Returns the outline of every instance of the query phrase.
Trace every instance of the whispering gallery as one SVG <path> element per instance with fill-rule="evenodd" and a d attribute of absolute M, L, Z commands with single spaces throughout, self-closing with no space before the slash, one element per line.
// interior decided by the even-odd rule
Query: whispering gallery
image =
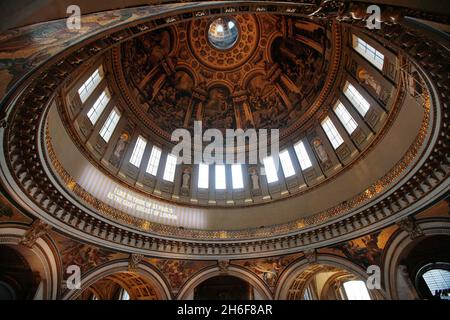
<path fill-rule="evenodd" d="M 450 4 L 446 1 L 395 0 L 211 1 L 158 1 L 126 0 L 94 1 L 21 0 L 0 2 L 0 300 L 450 300 L 449 131 L 450 87 Z M 174 132 L 181 129 L 192 135 L 197 123 L 204 135 L 183 152 L 175 152 Z M 244 145 L 219 143 L 215 137 L 228 132 L 243 132 Z M 273 132 L 255 144 L 248 131 Z M 259 155 L 256 163 L 247 160 L 251 151 Z M 234 157 L 224 159 L 218 149 Z M 203 156 L 210 150 L 215 161 Z"/>

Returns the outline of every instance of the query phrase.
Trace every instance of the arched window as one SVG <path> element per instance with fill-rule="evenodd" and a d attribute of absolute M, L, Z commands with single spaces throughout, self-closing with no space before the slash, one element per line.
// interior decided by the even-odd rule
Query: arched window
<path fill-rule="evenodd" d="M 130 300 L 130 298 L 129 294 L 125 289 L 121 288 L 120 291 L 119 296 L 119 300 Z"/>
<path fill-rule="evenodd" d="M 437 268 L 433 268 L 423 273 L 422 276 L 431 293 L 435 296 L 447 297 L 447 299 L 450 299 L 450 271 L 443 269 Z"/>
<path fill-rule="evenodd" d="M 351 280 L 353 281 L 348 281 L 343 284 L 348 300 L 371 300 L 371 299 L 364 281 L 358 280 Z"/>

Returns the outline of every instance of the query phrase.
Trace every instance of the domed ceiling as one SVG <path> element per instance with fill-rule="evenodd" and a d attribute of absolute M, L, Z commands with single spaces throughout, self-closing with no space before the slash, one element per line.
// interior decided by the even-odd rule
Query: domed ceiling
<path fill-rule="evenodd" d="M 43 60 L 19 86 L 12 86 L 5 104 L 7 126 L 0 129 L 4 143 L 0 164 L 3 184 L 15 200 L 26 206 L 27 210 L 65 231 L 85 235 L 87 241 L 138 252 L 163 252 L 168 255 L 231 256 L 240 253 L 255 255 L 308 248 L 352 238 L 373 226 L 380 227 L 411 213 L 411 209 L 424 207 L 448 190 L 448 157 L 447 94 L 439 95 L 435 88 L 446 88 L 447 71 L 438 63 L 448 60 L 447 48 L 423 33 L 396 23 L 384 25 L 385 30 L 368 32 L 363 21 L 354 21 L 350 13 L 336 19 L 338 13 L 325 6 L 316 16 L 317 6 L 298 6 L 298 11 L 280 6 L 279 11 L 261 5 L 236 7 L 233 15 L 229 15 L 231 3 L 209 2 L 202 7 L 168 8 L 169 13 L 154 14 L 153 8 L 139 21 L 139 11 L 130 15 L 134 21 L 120 15 L 120 25 L 108 26 L 68 42 L 58 41 L 61 51 L 36 51 L 26 63 L 37 57 Z M 174 181 L 164 181 L 162 172 L 170 149 L 168 143 L 172 130 L 182 127 L 191 129 L 194 120 L 201 120 L 206 128 L 280 128 L 287 142 L 279 145 L 292 155 L 295 174 L 283 177 L 281 169 L 278 182 L 272 183 L 247 165 L 241 169 L 245 188 L 234 189 L 228 176 L 226 189 L 201 188 L 197 186 L 199 166 L 177 165 Z M 352 45 L 352 36 L 360 37 L 385 55 L 382 68 L 372 65 Z M 349 108 L 358 128 L 348 133 L 333 109 L 338 99 Z M 352 83 L 371 107 L 362 115 L 344 93 L 346 82 Z M 79 89 L 95 70 L 102 70 L 103 77 L 87 101 L 81 101 Z M 342 143 L 333 146 L 322 125 L 324 118 L 335 124 Z M 161 149 L 161 163 L 155 175 L 146 171 L 154 145 Z M 105 140 L 100 133 L 111 114 L 120 117 L 116 130 Z M 91 122 L 87 114 L 102 102 L 108 90 L 111 100 L 98 118 Z M 310 164 L 304 168 L 293 150 L 298 141 L 304 145 Z M 130 161 L 141 136 L 149 141 L 136 165 Z M 424 89 L 411 92 L 411 82 Z M 419 46 L 418 38 L 431 46 Z M 54 39 L 61 40 L 60 34 L 54 30 Z"/>
<path fill-rule="evenodd" d="M 283 130 L 293 124 L 317 96 L 323 85 L 327 72 L 327 47 L 326 27 L 314 23 L 297 21 L 280 16 L 244 14 L 222 18 L 206 18 L 178 24 L 172 27 L 145 34 L 125 43 L 115 53 L 120 59 L 123 76 L 119 76 L 132 99 L 144 113 L 145 121 L 163 131 L 166 137 L 177 128 L 193 129 L 193 121 L 202 121 L 204 128 L 228 129 L 233 128 L 274 128 Z M 231 24 L 233 33 L 227 28 Z"/>

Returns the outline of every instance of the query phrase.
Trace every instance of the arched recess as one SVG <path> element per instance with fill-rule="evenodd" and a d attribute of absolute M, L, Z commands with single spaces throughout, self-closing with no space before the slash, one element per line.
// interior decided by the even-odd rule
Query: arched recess
<path fill-rule="evenodd" d="M 304 273 L 308 273 L 312 274 L 316 272 L 325 271 L 333 269 L 345 271 L 343 272 L 345 273 L 334 275 L 345 278 L 351 278 L 366 281 L 369 275 L 359 266 L 344 258 L 336 256 L 324 254 L 318 254 L 316 257 L 316 262 L 312 263 L 305 259 L 301 259 L 295 262 L 282 273 L 277 284 L 274 296 L 276 300 L 286 300 L 289 294 L 289 290 L 296 279 Z M 368 290 L 372 300 L 381 300 L 385 299 L 386 295 L 384 291 L 380 289 L 375 289 L 371 290 Z"/>
<path fill-rule="evenodd" d="M 194 289 L 201 283 L 213 277 L 227 275 L 236 277 L 241 279 L 249 283 L 256 291 L 260 299 L 265 300 L 273 300 L 272 295 L 269 289 L 260 278 L 246 269 L 242 268 L 238 266 L 228 266 L 225 272 L 218 267 L 216 266 L 207 269 L 193 276 L 180 290 L 177 296 L 177 300 L 191 300 L 194 295 Z"/>
<path fill-rule="evenodd" d="M 34 245 L 30 248 L 19 243 L 27 231 L 27 227 L 19 225 L 9 226 L 6 225 L 1 228 L 0 237 L 0 244 L 11 248 L 24 258 L 33 272 L 39 275 L 40 281 L 32 300 L 56 300 L 59 294 L 58 290 L 62 272 L 61 266 L 61 262 L 58 257 L 57 249 L 49 235 L 37 239 Z"/>
<path fill-rule="evenodd" d="M 415 222 L 416 230 L 421 230 L 422 236 L 411 237 L 409 233 L 403 230 L 399 230 L 392 235 L 386 246 L 383 267 L 383 282 L 388 298 L 394 300 L 400 299 L 404 300 L 411 299 L 418 299 L 419 297 L 415 288 L 408 274 L 407 269 L 401 262 L 402 258 L 409 252 L 421 241 L 426 237 L 442 235 L 446 236 L 450 236 L 450 222 L 448 218 L 428 218 L 424 219 L 420 219 Z"/>
<path fill-rule="evenodd" d="M 113 278 L 119 283 L 124 283 L 125 281 L 123 274 L 131 274 L 144 280 L 153 287 L 159 300 L 168 300 L 172 299 L 172 295 L 168 286 L 161 275 L 153 267 L 146 263 L 139 263 L 133 271 L 128 271 L 129 261 L 127 260 L 119 260 L 104 264 L 82 275 L 81 282 L 81 288 L 77 290 L 67 290 L 62 297 L 63 300 L 73 300 L 78 299 L 81 294 L 97 282 L 108 277 Z"/>

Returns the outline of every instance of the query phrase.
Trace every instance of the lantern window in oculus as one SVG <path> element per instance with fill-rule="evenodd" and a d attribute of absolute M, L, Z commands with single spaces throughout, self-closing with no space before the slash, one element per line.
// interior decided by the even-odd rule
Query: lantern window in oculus
<path fill-rule="evenodd" d="M 208 39 L 211 45 L 217 49 L 222 50 L 226 50 L 232 48 L 236 43 L 239 37 L 239 30 L 237 24 L 235 20 L 229 17 L 221 17 L 212 21 L 209 26 L 208 31 Z"/>

